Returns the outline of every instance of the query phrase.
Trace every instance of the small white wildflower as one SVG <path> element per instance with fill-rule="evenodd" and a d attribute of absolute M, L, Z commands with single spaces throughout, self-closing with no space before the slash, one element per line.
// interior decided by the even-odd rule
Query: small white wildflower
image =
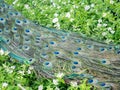
<path fill-rule="evenodd" d="M 55 18 L 51 21 L 54 23 L 58 22 L 58 18 Z"/>
<path fill-rule="evenodd" d="M 62 7 L 58 6 L 57 9 L 60 9 Z"/>
<path fill-rule="evenodd" d="M 73 81 L 69 82 L 71 83 L 71 86 L 76 87 L 77 87 L 77 82 Z"/>
<path fill-rule="evenodd" d="M 110 27 L 108 27 L 108 31 L 111 31 L 113 29 Z"/>
<path fill-rule="evenodd" d="M 31 74 L 31 71 L 29 70 L 26 72 L 29 74 Z"/>
<path fill-rule="evenodd" d="M 58 80 L 54 79 L 53 78 L 53 83 L 54 85 L 58 85 Z"/>
<path fill-rule="evenodd" d="M 3 84 L 2 82 L 2 87 L 7 87 L 8 85 L 8 83 L 4 82 Z"/>
<path fill-rule="evenodd" d="M 105 36 L 107 35 L 107 32 L 103 32 L 102 35 Z"/>
<path fill-rule="evenodd" d="M 92 4 L 91 3 L 91 7 L 94 7 L 96 5 Z"/>
<path fill-rule="evenodd" d="M 97 27 L 101 27 L 103 25 L 98 23 L 97 26 Z"/>
<path fill-rule="evenodd" d="M 18 73 L 24 75 L 24 71 L 20 71 L 22 70 L 18 71 Z"/>
<path fill-rule="evenodd" d="M 8 55 L 10 52 L 9 51 L 5 51 L 4 54 L 4 55 Z"/>
<path fill-rule="evenodd" d="M 30 65 L 29 70 L 33 70 L 34 68 L 35 67 L 31 66 Z"/>
<path fill-rule="evenodd" d="M 114 1 L 112 0 L 110 0 L 110 4 L 114 4 Z"/>
<path fill-rule="evenodd" d="M 106 27 L 107 25 L 108 24 L 104 24 L 102 25 Z"/>
<path fill-rule="evenodd" d="M 60 72 L 55 76 L 58 78 L 62 78 L 64 75 L 64 73 L 60 73 Z"/>
<path fill-rule="evenodd" d="M 101 16 L 106 17 L 107 13 L 103 13 L 103 15 Z"/>
<path fill-rule="evenodd" d="M 73 17 L 72 19 L 71 17 L 70 22 L 74 21 Z"/>
<path fill-rule="evenodd" d="M 23 6 L 27 9 L 29 9 L 30 8 L 28 4 L 26 4 Z"/>
<path fill-rule="evenodd" d="M 20 85 L 22 84 L 17 84 L 18 87 L 22 90 L 27 90 L 22 86 Z"/>
<path fill-rule="evenodd" d="M 12 3 L 15 4 L 19 1 L 17 0 L 16 0 Z"/>
<path fill-rule="evenodd" d="M 15 69 L 16 66 L 12 66 L 9 68 L 14 69 Z"/>
<path fill-rule="evenodd" d="M 56 7 L 56 4 L 55 3 L 51 4 L 55 7 Z"/>
<path fill-rule="evenodd" d="M 40 85 L 38 88 L 38 90 L 43 90 L 43 85 Z"/>
<path fill-rule="evenodd" d="M 90 9 L 90 6 L 88 5 L 86 5 L 85 8 L 86 11 Z"/>
<path fill-rule="evenodd" d="M 69 18 L 70 18 L 71 14 L 70 16 L 70 12 L 68 12 L 67 14 L 66 12 L 66 17 Z"/>
<path fill-rule="evenodd" d="M 53 15 L 56 17 L 59 15 L 56 13 Z"/>
<path fill-rule="evenodd" d="M 113 30 L 109 31 L 113 34 L 116 32 Z"/>
<path fill-rule="evenodd" d="M 3 49 L 0 50 L 0 55 L 3 55 L 4 53 Z"/>
<path fill-rule="evenodd" d="M 56 90 L 60 90 L 57 86 L 55 89 Z"/>
<path fill-rule="evenodd" d="M 102 19 L 99 19 L 98 22 L 101 23 L 102 21 Z"/>
<path fill-rule="evenodd" d="M 11 73 L 9 74 L 13 73 L 13 70 L 9 70 L 8 73 Z"/>
<path fill-rule="evenodd" d="M 58 23 L 57 22 L 54 26 L 58 28 L 59 30 L 60 28 L 60 24 Z"/>

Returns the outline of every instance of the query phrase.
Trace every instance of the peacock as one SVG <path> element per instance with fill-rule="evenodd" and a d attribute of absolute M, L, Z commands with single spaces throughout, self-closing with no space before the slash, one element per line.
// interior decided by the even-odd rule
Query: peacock
<path fill-rule="evenodd" d="M 1 48 L 6 51 L 8 50 L 10 52 L 9 55 L 10 56 L 15 59 L 22 63 L 26 63 L 32 65 L 39 76 L 45 76 L 43 77 L 54 78 L 56 73 L 62 72 L 65 73 L 64 79 L 73 79 L 77 80 L 87 78 L 87 82 L 95 86 L 100 87 L 105 89 L 103 90 L 119 90 L 120 88 L 120 45 L 112 44 L 107 44 L 103 42 L 89 38 L 81 34 L 78 34 L 74 32 L 69 32 L 62 30 L 58 30 L 39 25 L 30 20 L 25 18 L 21 13 L 17 11 L 11 6 L 5 3 L 4 0 L 0 0 L 0 48 Z"/>

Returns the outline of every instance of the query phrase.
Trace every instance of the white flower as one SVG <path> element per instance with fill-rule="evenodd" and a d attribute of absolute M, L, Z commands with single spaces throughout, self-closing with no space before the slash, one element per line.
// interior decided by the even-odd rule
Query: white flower
<path fill-rule="evenodd" d="M 106 27 L 107 25 L 108 24 L 104 24 L 102 25 Z"/>
<path fill-rule="evenodd" d="M 8 85 L 8 83 L 4 82 L 3 84 L 2 82 L 2 87 L 7 87 Z"/>
<path fill-rule="evenodd" d="M 59 72 L 56 76 L 57 78 L 61 78 L 65 75 L 64 74 Z"/>
<path fill-rule="evenodd" d="M 67 14 L 66 12 L 66 17 L 69 18 L 70 18 L 70 12 L 68 12 Z"/>
<path fill-rule="evenodd" d="M 103 32 L 102 35 L 105 36 L 107 35 L 107 32 Z"/>
<path fill-rule="evenodd" d="M 113 30 L 109 31 L 113 34 L 116 32 Z"/>
<path fill-rule="evenodd" d="M 71 83 L 71 86 L 76 87 L 77 87 L 77 82 L 73 81 L 69 82 Z"/>
<path fill-rule="evenodd" d="M 29 74 L 31 74 L 31 71 L 29 70 L 26 72 Z"/>
<path fill-rule="evenodd" d="M 103 25 L 98 23 L 97 26 L 97 27 L 101 27 Z"/>
<path fill-rule="evenodd" d="M 18 73 L 24 75 L 24 71 L 20 71 L 22 70 L 18 71 Z"/>
<path fill-rule="evenodd" d="M 12 66 L 9 68 L 14 69 L 15 69 L 16 66 Z"/>
<path fill-rule="evenodd" d="M 40 85 L 38 88 L 38 90 L 43 90 L 43 85 Z"/>
<path fill-rule="evenodd" d="M 29 9 L 30 8 L 28 4 L 26 4 L 23 6 L 27 9 Z"/>
<path fill-rule="evenodd" d="M 104 18 L 107 14 L 108 13 L 103 13 L 102 17 L 103 16 Z"/>
<path fill-rule="evenodd" d="M 72 19 L 71 17 L 70 22 L 74 21 L 73 17 Z"/>
<path fill-rule="evenodd" d="M 90 9 L 90 6 L 88 5 L 86 5 L 85 8 L 86 11 Z"/>
<path fill-rule="evenodd" d="M 114 4 L 114 1 L 112 0 L 110 0 L 110 4 Z"/>
<path fill-rule="evenodd" d="M 4 54 L 4 55 L 8 55 L 10 52 L 9 51 L 5 51 Z"/>
<path fill-rule="evenodd" d="M 60 24 L 58 23 L 57 22 L 54 26 L 58 28 L 59 30 L 60 28 Z"/>
<path fill-rule="evenodd" d="M 4 53 L 3 49 L 0 50 L 0 55 L 3 55 Z"/>
<path fill-rule="evenodd" d="M 29 70 L 33 70 L 34 68 L 35 67 L 31 66 L 30 65 Z"/>
<path fill-rule="evenodd" d="M 22 90 L 27 90 L 25 88 L 20 85 L 22 84 L 17 84 L 18 87 Z"/>
<path fill-rule="evenodd" d="M 56 17 L 59 15 L 56 13 L 53 15 Z"/>
<path fill-rule="evenodd" d="M 15 4 L 19 1 L 17 0 L 16 0 L 12 3 Z"/>
<path fill-rule="evenodd" d="M 91 4 L 91 7 L 94 7 L 94 4 Z"/>
<path fill-rule="evenodd" d="M 98 22 L 101 23 L 102 21 L 102 19 L 99 19 Z"/>
<path fill-rule="evenodd" d="M 53 78 L 53 83 L 54 85 L 58 85 L 58 80 L 54 79 Z"/>
<path fill-rule="evenodd" d="M 108 31 L 111 31 L 113 29 L 110 27 L 109 26 Z"/>
<path fill-rule="evenodd" d="M 56 90 L 60 90 L 57 86 L 55 89 Z"/>
<path fill-rule="evenodd" d="M 55 18 L 51 21 L 54 23 L 58 22 L 58 18 Z"/>

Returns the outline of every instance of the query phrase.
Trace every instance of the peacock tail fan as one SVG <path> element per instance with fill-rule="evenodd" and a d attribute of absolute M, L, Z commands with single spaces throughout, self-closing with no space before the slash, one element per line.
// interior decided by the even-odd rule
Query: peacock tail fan
<path fill-rule="evenodd" d="M 67 32 L 46 27 L 43 27 L 39 25 L 37 25 L 31 21 L 23 17 L 21 13 L 13 9 L 12 6 L 7 5 L 3 0 L 0 0 L 0 47 L 4 49 L 5 50 L 9 50 L 10 52 L 9 56 L 10 55 L 11 57 L 16 59 L 23 63 L 28 63 L 32 65 L 35 69 L 38 75 L 39 76 L 43 76 L 55 78 L 55 73 L 63 72 L 66 76 L 63 78 L 70 79 L 81 79 L 86 78 L 88 79 L 88 83 L 92 84 L 98 87 L 110 90 L 110 88 L 114 88 L 114 90 L 118 90 L 120 83 L 119 85 L 120 79 L 120 45 L 108 44 L 107 44 L 87 38 L 83 35 L 78 34 L 74 32 Z"/>

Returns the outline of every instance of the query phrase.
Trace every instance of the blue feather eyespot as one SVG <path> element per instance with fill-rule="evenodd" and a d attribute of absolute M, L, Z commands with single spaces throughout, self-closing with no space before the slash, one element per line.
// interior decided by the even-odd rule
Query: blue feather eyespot
<path fill-rule="evenodd" d="M 74 61 L 73 64 L 77 65 L 79 63 L 76 61 Z"/>
<path fill-rule="evenodd" d="M 102 52 L 105 51 L 105 48 L 100 48 L 101 53 Z"/>
<path fill-rule="evenodd" d="M 40 38 L 38 37 L 36 37 L 36 40 L 40 40 Z"/>
<path fill-rule="evenodd" d="M 28 29 L 26 29 L 26 32 L 29 33 L 31 31 Z"/>
<path fill-rule="evenodd" d="M 120 50 L 119 51 L 118 49 L 117 54 L 120 54 Z"/>
<path fill-rule="evenodd" d="M 80 46 L 79 48 L 78 46 L 77 50 L 81 50 Z"/>
<path fill-rule="evenodd" d="M 23 22 L 26 23 L 27 23 L 27 20 L 24 19 Z"/>
<path fill-rule="evenodd" d="M 102 58 L 101 63 L 106 64 L 106 60 L 104 58 L 103 60 Z"/>
<path fill-rule="evenodd" d="M 3 29 L 0 29 L 0 33 L 1 35 L 3 31 L 1 30 Z"/>
<path fill-rule="evenodd" d="M 52 67 L 52 63 L 48 61 L 47 61 L 43 63 L 45 69 L 51 69 Z"/>
<path fill-rule="evenodd" d="M 72 69 L 76 69 L 76 66 L 72 66 Z"/>
<path fill-rule="evenodd" d="M 50 43 L 51 45 L 55 44 L 54 41 L 51 41 Z"/>
<path fill-rule="evenodd" d="M 79 39 L 77 39 L 76 42 L 80 43 L 82 41 Z"/>
<path fill-rule="evenodd" d="M 51 63 L 47 62 L 46 61 L 45 65 L 49 65 Z"/>
<path fill-rule="evenodd" d="M 31 63 L 32 63 L 36 60 L 34 58 L 30 58 L 29 61 Z"/>
<path fill-rule="evenodd" d="M 84 74 L 81 74 L 78 76 L 83 77 L 84 77 Z"/>
<path fill-rule="evenodd" d="M 32 60 L 32 58 L 28 60 L 31 62 Z"/>
<path fill-rule="evenodd" d="M 10 44 L 10 39 L 6 39 L 3 41 L 7 44 Z"/>
<path fill-rule="evenodd" d="M 94 80 L 90 79 L 89 78 L 88 83 L 93 83 L 93 81 Z"/>
<path fill-rule="evenodd" d="M 59 51 L 55 51 L 55 52 L 53 53 L 57 55 L 61 53 Z"/>
<path fill-rule="evenodd" d="M 0 18 L 0 22 L 3 23 L 5 22 L 5 19 L 4 18 Z"/>
<path fill-rule="evenodd" d="M 12 16 L 14 14 L 11 12 L 9 12 L 8 15 Z"/>
<path fill-rule="evenodd" d="M 22 25 L 22 21 L 18 20 L 17 20 L 14 22 L 18 25 Z"/>
<path fill-rule="evenodd" d="M 106 84 L 104 82 L 99 85 L 101 86 L 105 86 Z"/>
<path fill-rule="evenodd" d="M 112 50 L 113 48 L 114 47 L 110 46 L 109 45 L 108 50 Z"/>
<path fill-rule="evenodd" d="M 74 53 L 74 55 L 78 55 L 80 53 L 76 51 L 72 53 Z"/>
<path fill-rule="evenodd" d="M 29 50 L 30 47 L 28 45 L 24 45 L 23 48 L 23 50 Z"/>
<path fill-rule="evenodd" d="M 17 32 L 17 27 L 14 27 L 12 30 L 12 32 Z"/>
<path fill-rule="evenodd" d="M 3 21 L 4 19 L 5 18 L 0 18 L 0 21 Z"/>

